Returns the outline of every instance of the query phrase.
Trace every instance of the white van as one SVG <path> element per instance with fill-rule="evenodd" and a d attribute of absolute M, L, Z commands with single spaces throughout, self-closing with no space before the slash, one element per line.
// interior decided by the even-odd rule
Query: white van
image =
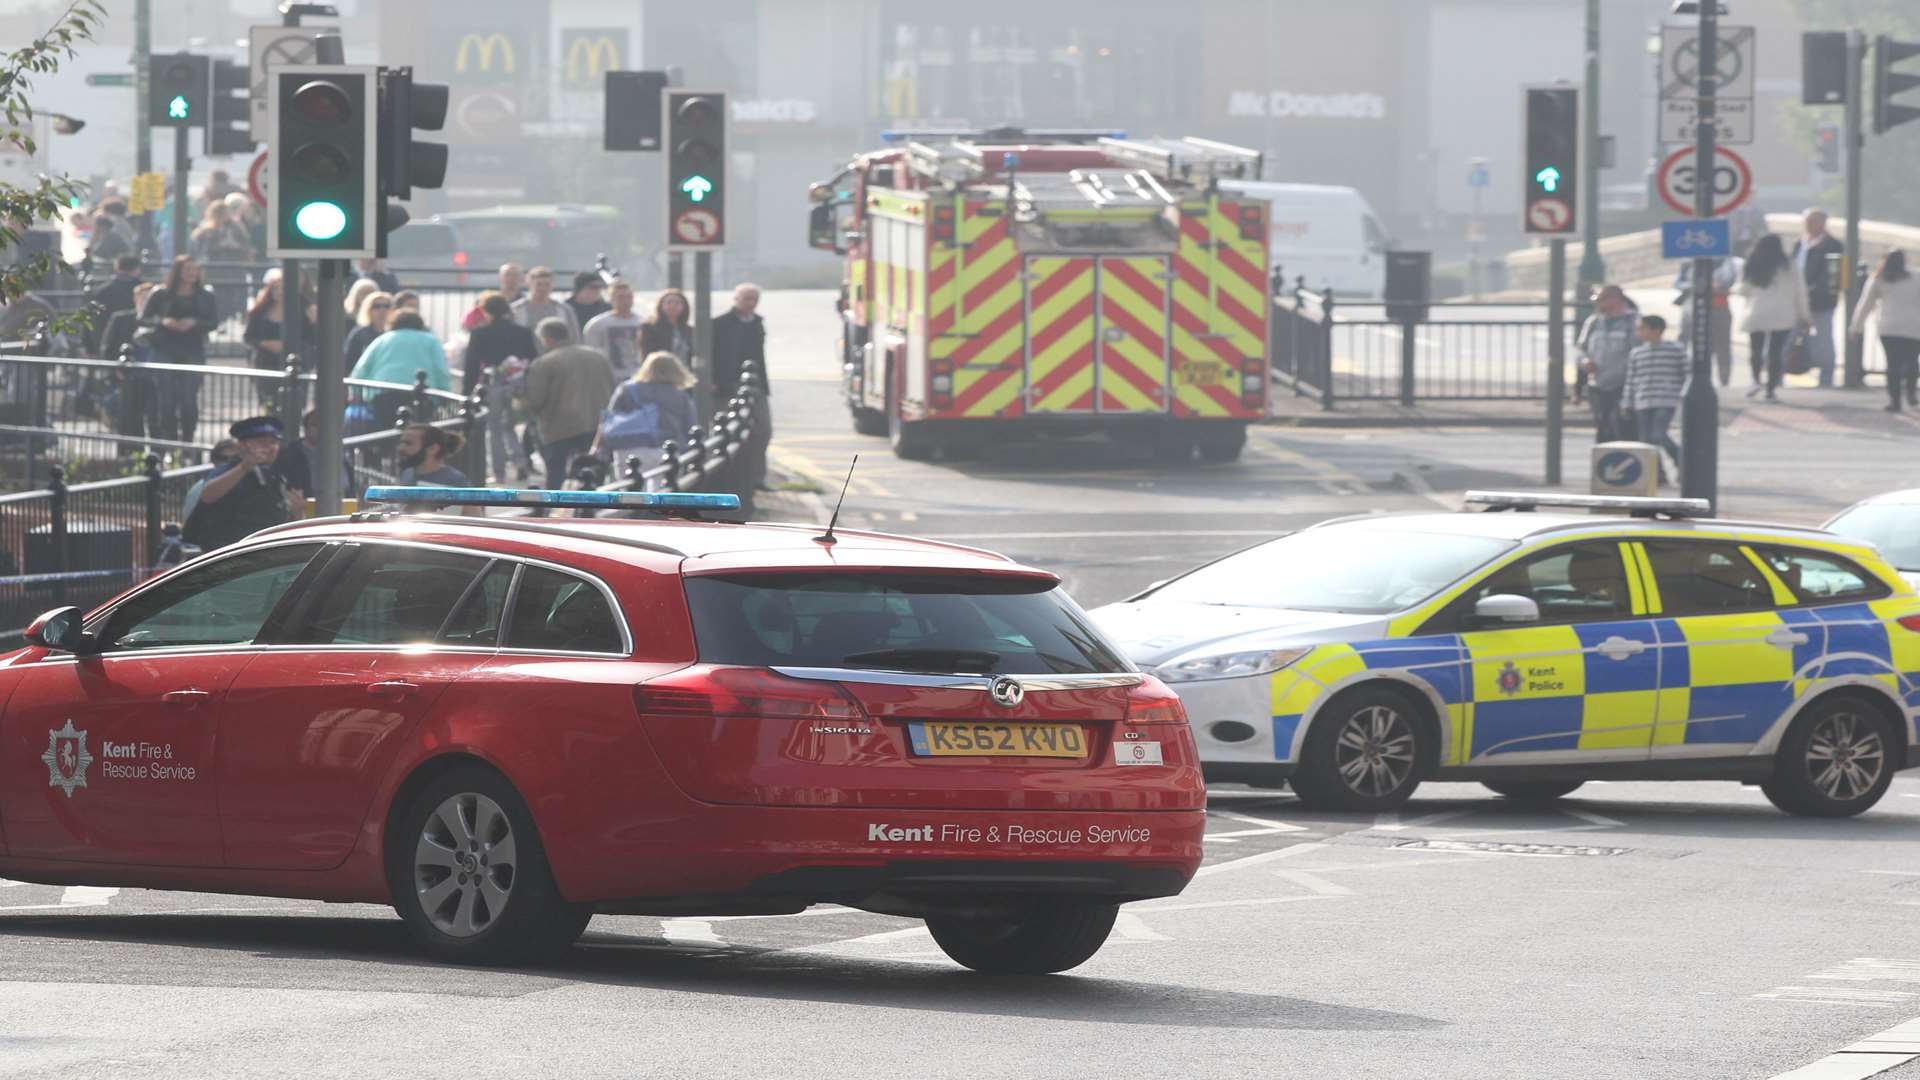
<path fill-rule="evenodd" d="M 1391 244 L 1372 207 L 1356 189 L 1349 187 L 1257 181 L 1221 181 L 1221 188 L 1270 202 L 1270 249 L 1272 264 L 1281 268 L 1289 286 L 1302 274 L 1309 288 L 1318 290 L 1331 285 L 1336 297 L 1378 297 L 1384 292 L 1385 255 Z"/>

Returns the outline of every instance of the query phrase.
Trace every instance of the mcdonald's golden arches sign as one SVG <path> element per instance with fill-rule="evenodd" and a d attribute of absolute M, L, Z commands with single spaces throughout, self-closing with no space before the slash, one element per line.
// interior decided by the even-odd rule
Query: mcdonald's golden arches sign
<path fill-rule="evenodd" d="M 605 71 L 626 69 L 627 63 L 629 30 L 625 28 L 565 28 L 561 30 L 559 67 L 563 85 L 568 90 L 584 91 L 602 89 Z"/>
<path fill-rule="evenodd" d="M 506 82 L 517 78 L 521 59 L 517 54 L 514 42 L 507 33 L 497 30 L 467 32 L 458 37 L 454 55 L 454 76 L 456 81 L 467 83 Z"/>

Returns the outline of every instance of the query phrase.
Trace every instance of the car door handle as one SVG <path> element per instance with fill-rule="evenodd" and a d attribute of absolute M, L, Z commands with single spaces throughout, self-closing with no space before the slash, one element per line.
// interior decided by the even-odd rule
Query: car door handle
<path fill-rule="evenodd" d="M 179 708 L 191 708 L 198 707 L 212 697 L 209 691 L 198 689 L 181 689 L 167 692 L 162 695 L 163 702 L 169 706 Z"/>
<path fill-rule="evenodd" d="M 1798 631 L 1780 629 L 1772 632 L 1764 639 L 1767 644 L 1779 647 L 1786 648 L 1808 644 L 1810 638 L 1806 633 Z"/>
<path fill-rule="evenodd" d="M 373 697 L 391 700 L 402 700 L 419 689 L 418 685 L 405 681 L 393 680 L 371 683 L 367 688 L 368 693 Z"/>
<path fill-rule="evenodd" d="M 1596 649 L 1601 655 L 1614 660 L 1621 660 L 1644 653 L 1648 647 L 1646 642 L 1614 636 L 1604 640 Z"/>

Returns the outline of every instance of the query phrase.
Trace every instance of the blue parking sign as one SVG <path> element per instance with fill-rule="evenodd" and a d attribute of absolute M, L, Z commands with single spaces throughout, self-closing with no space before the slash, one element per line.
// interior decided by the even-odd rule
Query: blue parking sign
<path fill-rule="evenodd" d="M 1729 220 L 1722 218 L 1711 219 L 1668 222 L 1662 224 L 1663 257 L 1667 259 L 1706 257 L 1725 257 L 1732 254 Z"/>

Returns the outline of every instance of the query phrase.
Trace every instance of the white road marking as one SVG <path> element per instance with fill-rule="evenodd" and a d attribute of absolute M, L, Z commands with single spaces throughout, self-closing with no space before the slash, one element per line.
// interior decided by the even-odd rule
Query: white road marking
<path fill-rule="evenodd" d="M 1196 877 L 1208 876 L 1229 870 L 1245 868 L 1254 865 L 1295 856 L 1325 846 L 1316 842 L 1309 842 L 1281 849 L 1260 853 L 1221 863 L 1203 866 L 1196 872 Z"/>
<path fill-rule="evenodd" d="M 1297 825 L 1228 811 L 1214 810 L 1211 815 L 1263 827 L 1257 831 L 1280 833 L 1307 831 L 1305 826 Z"/>
<path fill-rule="evenodd" d="M 1123 940 L 1136 941 L 1164 941 L 1172 939 L 1152 929 L 1139 915 L 1124 910 L 1116 918 L 1113 929 Z"/>
<path fill-rule="evenodd" d="M 1809 1065 L 1776 1076 L 1772 1080 L 1862 1080 L 1920 1057 L 1920 1018 L 1868 1037 Z"/>
<path fill-rule="evenodd" d="M 826 952 L 850 946 L 860 946 L 885 943 L 913 937 L 924 937 L 931 942 L 931 936 L 923 923 L 901 929 L 881 932 L 781 951 L 802 953 L 817 952 Z"/>
<path fill-rule="evenodd" d="M 709 921 L 700 919 L 674 918 L 665 920 L 661 924 L 662 935 L 667 939 L 674 942 L 713 945 L 720 945 L 724 944 L 714 931 Z"/>
<path fill-rule="evenodd" d="M 1890 1008 L 1906 1004 L 1918 995 L 1910 992 L 1888 991 L 1828 986 L 1814 987 L 1780 986 L 1752 996 L 1757 999 L 1768 999 L 1803 1003 Z"/>
<path fill-rule="evenodd" d="M 1611 818 L 1591 811 L 1571 808 L 1562 808 L 1562 812 L 1600 827 L 1625 827 L 1623 822 Z"/>
<path fill-rule="evenodd" d="M 1326 896 L 1347 896 L 1353 894 L 1353 890 L 1345 886 L 1330 881 L 1311 872 L 1282 870 L 1274 872 L 1274 876 L 1300 886 L 1316 894 Z"/>
<path fill-rule="evenodd" d="M 21 886 L 29 884 L 29 883 L 4 879 L 0 879 L 0 888 L 4 888 Z"/>
<path fill-rule="evenodd" d="M 1900 959 L 1856 958 L 1838 966 L 1809 976 L 1810 978 L 1861 981 L 1889 981 L 1920 982 L 1920 961 Z"/>
<path fill-rule="evenodd" d="M 779 918 L 792 918 L 823 915 L 852 914 L 861 914 L 857 909 L 831 904 L 813 906 L 798 912 L 770 914 L 723 916 L 708 916 L 706 920 L 710 922 Z"/>
<path fill-rule="evenodd" d="M 1407 829 L 1427 826 L 1473 814 L 1477 810 L 1462 810 L 1436 813 L 1409 820 L 1401 820 L 1398 813 L 1384 813 L 1377 816 L 1375 824 L 1371 828 L 1378 831 L 1403 831 Z"/>
<path fill-rule="evenodd" d="M 1281 904 L 1335 899 L 1335 897 L 1321 894 L 1311 894 L 1280 897 L 1269 897 L 1197 902 L 1148 907 L 1141 909 L 1152 913 Z"/>
<path fill-rule="evenodd" d="M 60 905 L 64 907 L 85 907 L 106 905 L 112 897 L 118 894 L 119 889 L 108 887 L 76 886 L 65 888 L 60 900 Z"/>

